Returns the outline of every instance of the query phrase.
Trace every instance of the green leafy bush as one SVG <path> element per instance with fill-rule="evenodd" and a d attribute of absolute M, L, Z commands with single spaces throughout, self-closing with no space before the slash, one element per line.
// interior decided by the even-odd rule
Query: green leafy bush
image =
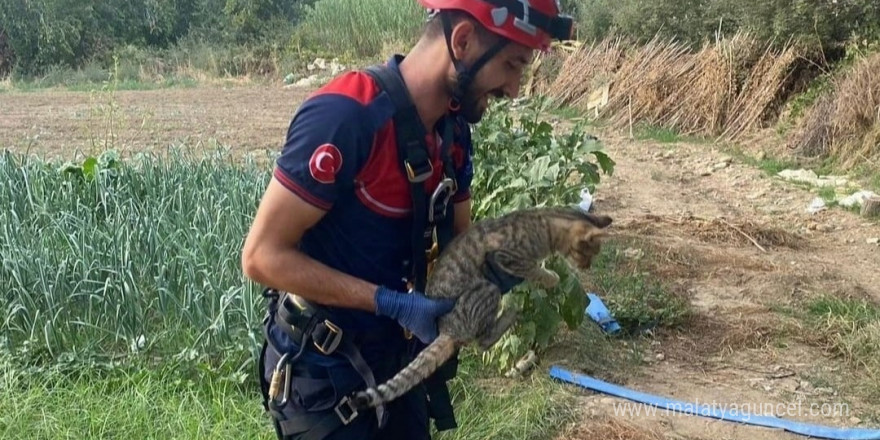
<path fill-rule="evenodd" d="M 580 200 L 580 192 L 584 187 L 594 192 L 600 181 L 600 173 L 612 175 L 615 163 L 603 150 L 599 140 L 586 132 L 582 123 L 575 124 L 565 133 L 558 133 L 553 125 L 543 120 L 552 104 L 550 99 L 540 97 L 517 102 L 500 101 L 493 104 L 483 121 L 477 125 L 473 133 L 475 172 L 473 186 L 474 202 L 473 209 L 475 220 L 498 216 L 511 211 L 529 207 L 577 204 Z M 576 271 L 559 258 L 551 258 L 546 266 L 560 275 L 560 284 L 551 291 L 524 284 L 505 295 L 505 303 L 520 310 L 520 322 L 495 347 L 483 356 L 486 361 L 506 369 L 522 353 L 532 347 L 545 348 L 563 322 L 571 329 L 582 323 L 587 300 Z"/>

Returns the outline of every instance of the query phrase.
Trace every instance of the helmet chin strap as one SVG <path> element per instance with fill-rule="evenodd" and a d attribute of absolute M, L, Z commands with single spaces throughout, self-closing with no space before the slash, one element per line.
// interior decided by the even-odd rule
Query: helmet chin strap
<path fill-rule="evenodd" d="M 488 50 L 469 68 L 461 60 L 456 58 L 453 52 L 451 40 L 452 29 L 452 25 L 448 15 L 440 13 L 443 26 L 448 51 L 456 71 L 456 86 L 453 90 L 449 103 L 449 111 L 454 114 L 460 111 L 462 102 L 472 84 L 478 70 L 484 66 L 488 61 L 505 47 L 510 41 L 505 38 L 501 38 Z"/>

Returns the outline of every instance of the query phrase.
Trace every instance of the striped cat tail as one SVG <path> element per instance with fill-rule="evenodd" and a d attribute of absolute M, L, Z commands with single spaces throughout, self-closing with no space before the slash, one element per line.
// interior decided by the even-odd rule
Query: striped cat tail
<path fill-rule="evenodd" d="M 418 354 L 415 359 L 393 377 L 384 383 L 355 394 L 354 405 L 359 409 L 374 407 L 380 404 L 390 402 L 404 394 L 427 378 L 433 373 L 455 353 L 456 343 L 449 335 L 441 334 Z"/>

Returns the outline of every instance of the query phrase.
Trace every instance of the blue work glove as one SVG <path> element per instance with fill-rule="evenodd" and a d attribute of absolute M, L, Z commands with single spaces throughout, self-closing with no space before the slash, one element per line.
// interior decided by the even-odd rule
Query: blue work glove
<path fill-rule="evenodd" d="M 447 313 L 455 306 L 455 299 L 431 299 L 419 292 L 403 293 L 381 286 L 375 292 L 376 314 L 394 319 L 402 326 L 411 332 L 423 343 L 427 344 L 437 338 L 438 334 L 436 321 L 438 317 Z"/>

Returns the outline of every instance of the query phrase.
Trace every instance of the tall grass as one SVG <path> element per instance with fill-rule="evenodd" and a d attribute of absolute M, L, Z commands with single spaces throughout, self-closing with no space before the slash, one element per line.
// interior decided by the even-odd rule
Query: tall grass
<path fill-rule="evenodd" d="M 299 27 L 298 32 L 305 46 L 322 49 L 330 52 L 365 57 L 388 56 L 391 49 L 414 42 L 424 23 L 427 11 L 415 0 L 320 0 L 306 8 L 304 18 Z"/>
<path fill-rule="evenodd" d="M 135 352 L 161 357 L 180 355 L 191 358 L 223 353 L 222 359 L 235 359 L 234 352 L 246 356 L 254 340 L 251 334 L 261 317 L 256 310 L 261 298 L 256 288 L 241 276 L 239 252 L 246 228 L 269 174 L 252 163 L 246 166 L 235 165 L 219 153 L 195 159 L 173 152 L 165 161 L 146 154 L 92 177 L 60 172 L 58 165 L 7 153 L 0 156 L 0 216 L 0 291 L 0 333 L 7 338 L 8 348 L 33 364 L 53 363 L 61 358 L 116 358 Z"/>

